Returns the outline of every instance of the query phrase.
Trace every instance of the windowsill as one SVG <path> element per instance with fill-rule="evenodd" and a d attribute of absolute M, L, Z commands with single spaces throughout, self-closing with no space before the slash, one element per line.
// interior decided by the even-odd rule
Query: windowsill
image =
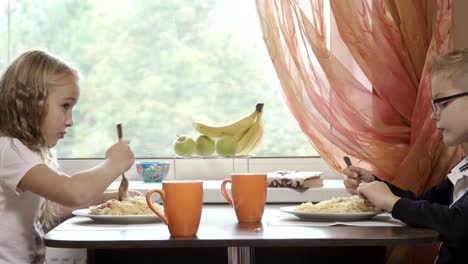
<path fill-rule="evenodd" d="M 294 203 L 310 201 L 315 202 L 330 199 L 334 197 L 347 197 L 351 195 L 346 190 L 341 179 L 324 179 L 324 186 L 320 188 L 310 188 L 303 192 L 297 191 L 293 189 L 285 188 L 268 188 L 267 199 L 267 203 Z M 203 180 L 204 190 L 204 203 L 226 203 L 226 201 L 220 192 L 221 180 Z M 144 194 L 151 189 L 161 189 L 161 183 L 146 183 L 142 181 L 129 181 L 129 188 L 140 192 Z M 109 186 L 108 191 L 116 191 L 120 183 L 120 180 L 114 182 Z M 226 186 L 229 191 L 229 184 Z"/>
<path fill-rule="evenodd" d="M 341 176 L 336 174 L 325 162 L 321 157 L 288 157 L 266 158 L 250 157 L 248 158 L 190 158 L 160 159 L 138 159 L 138 161 L 162 160 L 170 163 L 170 168 L 166 179 L 173 180 L 191 180 L 195 179 L 208 180 L 221 180 L 229 177 L 230 173 L 247 172 L 259 172 L 266 173 L 280 170 L 303 171 L 316 171 L 323 172 L 322 178 L 327 179 L 341 179 Z M 61 159 L 59 163 L 63 171 L 71 175 L 78 172 L 91 168 L 101 163 L 102 159 L 91 160 L 81 159 Z M 141 181 L 141 177 L 137 172 L 135 165 L 125 172 L 125 174 L 129 180 Z"/>

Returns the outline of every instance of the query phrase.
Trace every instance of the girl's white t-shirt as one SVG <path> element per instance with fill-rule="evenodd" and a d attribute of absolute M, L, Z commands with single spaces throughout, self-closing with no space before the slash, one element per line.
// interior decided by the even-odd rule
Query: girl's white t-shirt
<path fill-rule="evenodd" d="M 7 137 L 0 137 L 0 237 L 0 263 L 43 263 L 45 258 L 45 248 L 43 244 L 43 232 L 41 221 L 45 205 L 45 199 L 28 191 L 23 191 L 18 188 L 18 184 L 28 171 L 39 164 L 44 164 L 39 155 L 28 148 L 18 140 Z"/>

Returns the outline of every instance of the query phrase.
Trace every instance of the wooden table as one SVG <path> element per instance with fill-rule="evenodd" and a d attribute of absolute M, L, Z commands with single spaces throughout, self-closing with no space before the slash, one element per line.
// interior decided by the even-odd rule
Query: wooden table
<path fill-rule="evenodd" d="M 434 244 L 438 242 L 438 233 L 432 230 L 405 226 L 313 226 L 310 222 L 290 221 L 296 218 L 279 211 L 279 207 L 285 205 L 272 205 L 268 204 L 261 223 L 247 224 L 238 223 L 233 209 L 227 205 L 204 205 L 201 223 L 196 237 L 170 237 L 167 227 L 162 223 L 154 223 L 141 225 L 103 225 L 102 227 L 86 217 L 75 217 L 67 220 L 50 232 L 45 237 L 45 243 L 47 247 L 68 248 L 87 248 L 89 262 L 93 262 L 93 257 L 99 251 L 109 249 L 131 249 L 184 248 L 227 248 L 227 256 L 230 263 L 254 263 L 255 259 L 251 254 L 253 248 L 262 247 L 276 248 L 295 247 L 380 247 L 392 245 Z"/>

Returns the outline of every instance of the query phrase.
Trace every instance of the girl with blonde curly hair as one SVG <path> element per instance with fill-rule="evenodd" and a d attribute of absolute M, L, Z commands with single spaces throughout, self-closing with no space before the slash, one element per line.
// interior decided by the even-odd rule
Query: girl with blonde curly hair
<path fill-rule="evenodd" d="M 116 197 L 116 193 L 104 193 L 107 187 L 120 175 L 129 169 L 134 161 L 134 156 L 127 140 L 119 140 L 106 151 L 106 159 L 98 166 L 71 176 L 59 171 L 49 150 L 66 135 L 67 131 L 73 124 L 72 112 L 80 97 L 79 75 L 77 71 L 62 60 L 46 52 L 38 50 L 31 50 L 20 55 L 6 68 L 0 78 L 0 213 L 3 223 L 0 227 L 2 238 L 0 242 L 0 263 L 44 263 L 43 220 L 51 224 L 69 216 L 72 207 L 87 207 Z"/>

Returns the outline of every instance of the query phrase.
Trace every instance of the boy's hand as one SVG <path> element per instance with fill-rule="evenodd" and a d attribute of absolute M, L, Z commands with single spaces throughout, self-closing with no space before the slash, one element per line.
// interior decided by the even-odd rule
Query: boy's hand
<path fill-rule="evenodd" d="M 106 157 L 112 166 L 118 170 L 118 174 L 121 174 L 128 170 L 132 166 L 134 162 L 134 154 L 130 147 L 128 141 L 124 140 L 120 140 L 109 148 L 106 152 Z"/>
<path fill-rule="evenodd" d="M 360 196 L 364 196 L 376 207 L 387 211 L 391 211 L 394 205 L 400 198 L 400 197 L 394 195 L 389 188 L 385 182 L 375 181 L 369 183 L 363 182 L 358 185 L 357 191 Z"/>
<path fill-rule="evenodd" d="M 355 166 L 351 166 L 346 168 L 342 171 L 343 173 L 343 182 L 348 192 L 354 195 L 358 195 L 357 189 L 360 183 L 363 182 L 370 182 L 374 181 L 374 177 L 368 170 Z"/>

